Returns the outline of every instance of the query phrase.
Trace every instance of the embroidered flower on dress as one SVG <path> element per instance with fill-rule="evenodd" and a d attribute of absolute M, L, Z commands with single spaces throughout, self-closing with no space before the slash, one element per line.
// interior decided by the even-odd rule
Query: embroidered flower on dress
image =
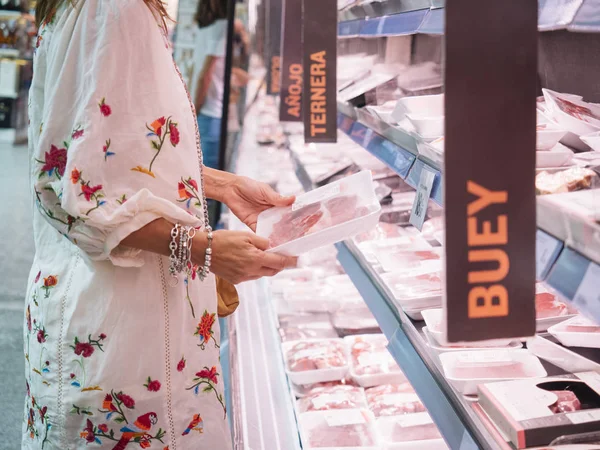
<path fill-rule="evenodd" d="M 71 173 L 71 181 L 73 184 L 77 184 L 79 182 L 81 174 L 77 169 L 73 169 Z"/>
<path fill-rule="evenodd" d="M 199 336 L 200 344 L 198 344 L 203 350 L 207 342 L 211 339 L 215 340 L 215 346 L 218 347 L 216 340 L 214 338 L 212 329 L 216 320 L 216 314 L 212 312 L 212 314 L 205 310 L 198 325 L 194 334 L 195 336 Z"/>
<path fill-rule="evenodd" d="M 170 141 L 173 147 L 175 147 L 179 144 L 180 140 L 180 133 L 177 127 L 177 124 L 173 122 L 172 121 L 169 125 L 170 137 Z"/>
<path fill-rule="evenodd" d="M 185 369 L 186 365 L 186 361 L 184 357 L 183 356 L 179 362 L 178 362 L 177 366 L 177 370 L 178 372 L 182 372 Z"/>
<path fill-rule="evenodd" d="M 72 137 L 72 140 L 75 140 L 83 136 L 84 135 L 84 131 L 82 128 L 78 128 L 74 130 L 71 137 Z"/>
<path fill-rule="evenodd" d="M 108 426 L 105 424 L 100 424 L 98 427 L 99 430 L 105 433 L 108 432 Z"/>
<path fill-rule="evenodd" d="M 211 381 L 212 383 L 217 384 L 218 382 L 216 365 L 211 368 L 209 369 L 204 369 L 197 373 L 196 374 L 197 377 L 207 379 Z"/>
<path fill-rule="evenodd" d="M 122 402 L 125 407 L 129 409 L 134 409 L 135 405 L 135 401 L 134 400 L 131 396 L 124 394 L 121 392 L 116 395 L 116 396 L 119 401 Z"/>
<path fill-rule="evenodd" d="M 109 151 L 111 144 L 111 140 L 109 139 L 107 139 L 103 148 L 104 157 L 105 161 L 106 161 L 109 156 L 112 156 L 116 153 Z"/>
<path fill-rule="evenodd" d="M 61 178 L 64 174 L 67 162 L 67 148 L 59 148 L 55 145 L 51 145 L 50 151 L 45 152 L 45 160 L 43 161 L 38 160 L 38 162 L 43 164 L 40 176 L 45 173 L 51 176 L 55 173 L 57 174 L 58 178 Z"/>
<path fill-rule="evenodd" d="M 102 99 L 99 104 L 100 111 L 103 116 L 107 117 L 111 115 L 112 114 L 112 110 L 110 106 L 107 104 L 106 103 L 105 98 L 102 98 Z"/>
<path fill-rule="evenodd" d="M 146 387 L 148 391 L 153 392 L 157 392 L 159 391 L 161 387 L 161 383 L 160 382 L 156 380 L 152 380 L 151 377 L 148 377 L 147 381 L 144 385 L 144 387 Z"/>
<path fill-rule="evenodd" d="M 91 344 L 82 342 L 76 342 L 74 351 L 76 355 L 80 355 L 86 358 L 90 357 L 94 352 L 94 348 Z"/>
<path fill-rule="evenodd" d="M 37 283 L 39 280 L 41 276 L 41 271 L 39 271 L 35 278 L 34 283 Z"/>
<path fill-rule="evenodd" d="M 38 343 L 42 343 L 46 342 L 47 334 L 44 328 L 40 328 L 37 333 L 37 339 Z"/>

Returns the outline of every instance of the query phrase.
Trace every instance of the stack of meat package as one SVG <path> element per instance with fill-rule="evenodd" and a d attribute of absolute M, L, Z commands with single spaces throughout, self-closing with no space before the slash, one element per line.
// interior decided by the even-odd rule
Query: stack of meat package
<path fill-rule="evenodd" d="M 300 256 L 299 268 L 285 271 L 271 280 L 271 291 L 276 303 L 283 355 L 289 380 L 297 400 L 295 405 L 303 448 L 316 449 L 352 448 L 357 449 L 447 449 L 446 445 L 430 416 L 387 349 L 387 341 L 350 279 L 337 263 L 335 247 L 326 247 Z"/>

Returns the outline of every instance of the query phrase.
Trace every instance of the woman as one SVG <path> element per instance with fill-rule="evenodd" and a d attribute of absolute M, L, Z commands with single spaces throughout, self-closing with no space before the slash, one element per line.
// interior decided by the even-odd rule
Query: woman
<path fill-rule="evenodd" d="M 31 175 L 37 208 L 34 214 L 36 254 L 29 281 L 25 314 L 26 399 L 22 449 L 58 450 L 84 448 L 111 449 L 226 449 L 232 447 L 226 420 L 219 356 L 219 334 L 214 274 L 234 283 L 272 275 L 295 262 L 289 258 L 264 252 L 269 243 L 250 232 L 216 231 L 203 228 L 207 221 L 205 196 L 224 202 L 248 226 L 254 229 L 258 212 L 273 205 L 290 204 L 294 199 L 280 197 L 265 185 L 203 167 L 195 113 L 164 36 L 165 9 L 159 0 L 81 0 L 73 4 L 58 0 L 40 0 L 37 4 L 40 26 L 30 98 L 30 127 Z"/>
<path fill-rule="evenodd" d="M 193 79 L 196 80 L 193 95 L 198 116 L 198 124 L 202 141 L 202 149 L 206 166 L 215 169 L 219 167 L 219 154 L 221 130 L 221 119 L 223 112 L 223 106 L 226 42 L 227 38 L 227 4 L 225 0 L 200 0 L 198 4 L 196 19 L 199 29 L 196 35 L 195 62 L 196 73 Z"/>

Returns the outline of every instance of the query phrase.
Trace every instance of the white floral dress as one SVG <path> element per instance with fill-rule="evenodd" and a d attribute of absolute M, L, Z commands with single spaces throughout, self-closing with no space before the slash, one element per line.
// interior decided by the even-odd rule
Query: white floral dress
<path fill-rule="evenodd" d="M 168 258 L 119 247 L 121 239 L 159 217 L 187 225 L 204 226 L 198 132 L 193 108 L 160 25 L 142 0 L 81 0 L 49 17 L 40 29 L 34 63 L 34 76 L 30 94 L 30 141 L 32 192 L 35 199 L 34 226 L 36 254 L 29 281 L 25 315 L 26 400 L 22 444 L 23 449 L 67 450 L 72 449 L 231 449 L 219 361 L 219 334 L 214 277 L 203 282 L 191 276 L 172 288 L 168 280 Z"/>

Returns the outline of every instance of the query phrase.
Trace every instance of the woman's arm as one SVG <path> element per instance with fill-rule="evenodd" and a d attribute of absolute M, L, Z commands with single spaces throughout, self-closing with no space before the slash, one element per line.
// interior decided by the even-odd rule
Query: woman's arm
<path fill-rule="evenodd" d="M 214 55 L 210 55 L 205 58 L 204 64 L 199 76 L 197 83 L 197 88 L 196 97 L 194 100 L 196 112 L 199 113 L 204 103 L 211 82 L 215 67 L 216 63 L 216 58 Z"/>
<path fill-rule="evenodd" d="M 212 257 L 211 272 L 235 284 L 268 276 L 273 276 L 285 268 L 295 266 L 296 258 L 265 252 L 269 245 L 267 240 L 248 232 L 222 231 L 213 232 Z M 122 241 L 121 245 L 167 256 L 171 254 L 169 246 L 173 224 L 164 219 L 157 219 L 129 235 Z M 192 262 L 200 267 L 204 265 L 205 252 L 207 247 L 207 234 L 199 231 L 194 238 L 192 246 Z"/>

